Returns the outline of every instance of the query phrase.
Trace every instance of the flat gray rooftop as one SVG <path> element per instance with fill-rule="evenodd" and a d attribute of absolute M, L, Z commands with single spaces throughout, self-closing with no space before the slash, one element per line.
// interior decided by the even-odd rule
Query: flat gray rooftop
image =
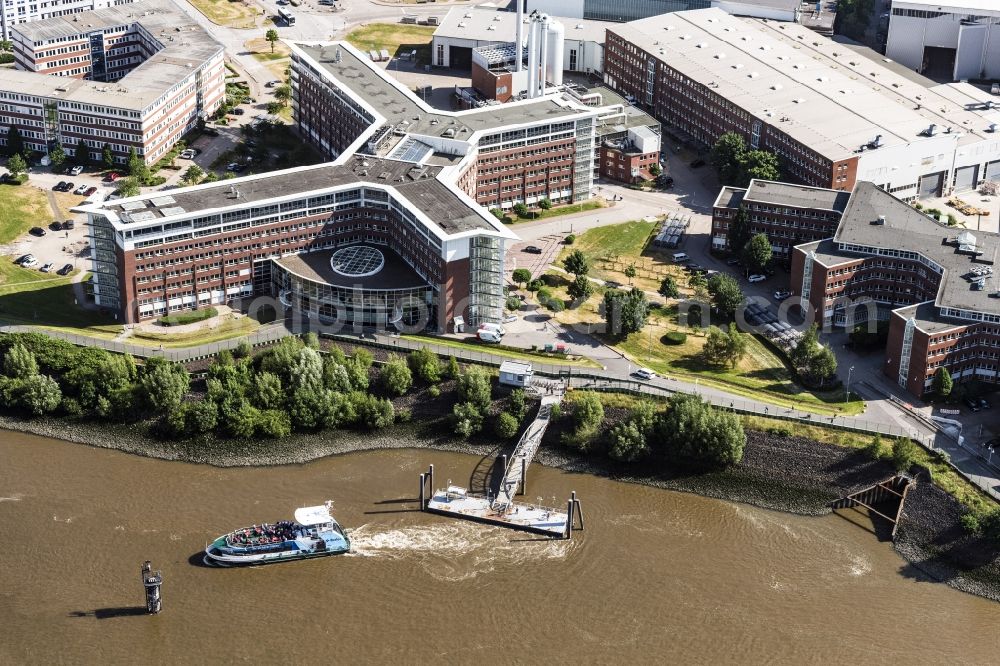
<path fill-rule="evenodd" d="M 893 311 L 907 319 L 913 318 L 918 328 L 926 333 L 933 334 L 943 332 L 961 325 L 966 325 L 970 323 L 940 316 L 938 309 L 933 303 L 926 302 L 924 303 L 899 308 Z"/>
<path fill-rule="evenodd" d="M 516 38 L 516 11 L 507 11 L 485 6 L 478 7 L 454 7 L 449 10 L 434 33 L 434 38 L 466 39 L 479 42 L 494 41 L 514 42 Z M 566 40 L 588 41 L 600 44 L 604 43 L 606 27 L 617 24 L 600 21 L 577 18 L 565 18 L 549 15 L 564 25 Z M 526 37 L 528 30 L 526 25 L 523 31 Z"/>
<path fill-rule="evenodd" d="M 412 92 L 367 58 L 359 57 L 354 50 L 341 43 L 313 44 L 297 43 L 298 47 L 313 61 L 313 65 L 324 70 L 386 119 L 387 123 L 412 134 L 443 137 L 449 129 L 454 131 L 456 140 L 468 141 L 472 134 L 517 124 L 572 118 L 582 113 L 567 101 L 552 95 L 536 100 L 491 105 L 466 111 L 444 112 L 425 106 Z"/>
<path fill-rule="evenodd" d="M 122 79 L 109 83 L 31 72 L 5 71 L 0 87 L 4 90 L 89 104 L 96 104 L 141 111 L 206 61 L 222 52 L 223 46 L 215 40 L 179 7 L 169 0 L 141 0 L 135 3 L 46 19 L 17 25 L 13 30 L 38 45 L 50 40 L 85 35 L 92 31 L 115 27 L 139 25 L 162 45 L 161 49 L 136 67 Z"/>
<path fill-rule="evenodd" d="M 803 208 L 811 208 L 843 212 L 851 196 L 850 192 L 771 181 L 753 179 L 744 197 L 744 201 L 751 201 Z"/>
<path fill-rule="evenodd" d="M 496 230 L 488 221 L 476 213 L 474 208 L 438 179 L 441 167 L 422 167 L 400 161 L 357 157 L 341 165 L 330 164 L 272 172 L 192 187 L 111 202 L 102 207 L 121 216 L 130 217 L 137 222 L 147 222 L 180 212 L 191 213 L 229 207 L 346 186 L 371 184 L 394 188 L 416 208 L 427 216 L 448 235 L 477 230 Z M 235 187 L 238 197 L 231 193 Z"/>
<path fill-rule="evenodd" d="M 746 189 L 729 186 L 724 186 L 717 198 L 714 207 L 729 208 L 735 208 L 741 205 L 746 193 Z"/>
<path fill-rule="evenodd" d="M 274 260 L 280 265 L 299 276 L 314 281 L 344 288 L 388 290 L 427 287 L 428 283 L 418 274 L 396 252 L 385 246 L 372 244 L 384 257 L 384 267 L 375 275 L 360 277 L 355 276 L 349 277 L 332 270 L 331 259 L 333 253 L 344 248 L 337 248 L 287 256 Z"/>
<path fill-rule="evenodd" d="M 1000 235 L 986 232 L 969 232 L 975 237 L 975 253 L 960 251 L 956 238 L 965 230 L 958 227 L 946 227 L 870 183 L 860 181 L 856 186 L 834 239 L 836 242 L 917 252 L 945 268 L 935 305 L 979 312 L 1000 313 L 1000 300 L 991 296 L 997 289 L 998 274 L 987 278 L 985 289 L 973 290 L 971 281 L 966 278 L 975 267 L 991 266 L 996 270 L 1000 269 L 996 262 L 1000 248 Z M 880 215 L 885 217 L 885 224 L 877 224 Z"/>

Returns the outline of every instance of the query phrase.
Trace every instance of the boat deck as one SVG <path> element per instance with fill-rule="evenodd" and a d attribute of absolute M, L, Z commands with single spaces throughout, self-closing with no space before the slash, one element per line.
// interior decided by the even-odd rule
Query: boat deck
<path fill-rule="evenodd" d="M 508 511 L 500 512 L 493 509 L 488 498 L 474 495 L 450 496 L 447 490 L 437 490 L 427 504 L 426 510 L 449 516 L 556 537 L 565 536 L 568 514 L 564 512 L 526 503 L 512 502 Z"/>

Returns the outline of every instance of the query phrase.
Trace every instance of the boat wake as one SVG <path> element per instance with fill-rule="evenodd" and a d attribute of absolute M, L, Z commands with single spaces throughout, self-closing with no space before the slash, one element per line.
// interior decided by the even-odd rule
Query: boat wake
<path fill-rule="evenodd" d="M 396 560 L 416 559 L 430 575 L 441 580 L 456 581 L 475 577 L 480 574 L 491 572 L 497 568 L 545 560 L 565 558 L 573 546 L 573 541 L 549 539 L 460 521 L 446 523 L 396 528 L 367 524 L 349 531 L 352 549 L 348 556 Z"/>

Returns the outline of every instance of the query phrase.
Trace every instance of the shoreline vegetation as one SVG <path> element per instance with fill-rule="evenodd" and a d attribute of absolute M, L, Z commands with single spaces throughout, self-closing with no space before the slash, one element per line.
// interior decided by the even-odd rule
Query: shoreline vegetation
<path fill-rule="evenodd" d="M 315 338 L 287 338 L 264 349 L 243 349 L 186 367 L 156 359 L 138 367 L 130 357 L 83 350 L 38 334 L 1 335 L 0 428 L 161 459 L 228 467 L 300 464 L 331 455 L 384 449 L 421 448 L 493 457 L 512 446 L 538 406 L 524 391 L 496 385 L 494 375 L 477 366 L 461 367 L 454 358 L 444 361 L 425 349 L 403 357 Z M 555 410 L 536 460 L 551 467 L 805 515 L 829 514 L 832 501 L 886 479 L 903 469 L 918 478 L 907 499 L 893 547 L 910 563 L 900 573 L 946 582 L 956 588 L 1000 602 L 1000 521 L 993 503 L 970 488 L 951 487 L 944 461 L 935 462 L 908 440 L 885 441 L 819 428 L 789 430 L 785 424 L 711 408 L 695 396 L 678 395 L 665 402 L 618 394 L 571 391 Z M 873 532 L 881 541 L 891 538 L 878 522 Z"/>

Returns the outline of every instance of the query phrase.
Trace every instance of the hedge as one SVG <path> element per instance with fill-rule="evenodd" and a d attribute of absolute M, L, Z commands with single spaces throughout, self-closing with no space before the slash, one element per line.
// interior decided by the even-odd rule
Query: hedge
<path fill-rule="evenodd" d="M 178 314 L 165 316 L 158 319 L 157 323 L 166 326 L 174 326 L 195 323 L 217 316 L 219 312 L 213 307 L 190 311 Z"/>
<path fill-rule="evenodd" d="M 680 331 L 670 331 L 663 336 L 662 341 L 664 344 L 677 345 L 684 344 L 687 338 L 687 334 Z"/>

